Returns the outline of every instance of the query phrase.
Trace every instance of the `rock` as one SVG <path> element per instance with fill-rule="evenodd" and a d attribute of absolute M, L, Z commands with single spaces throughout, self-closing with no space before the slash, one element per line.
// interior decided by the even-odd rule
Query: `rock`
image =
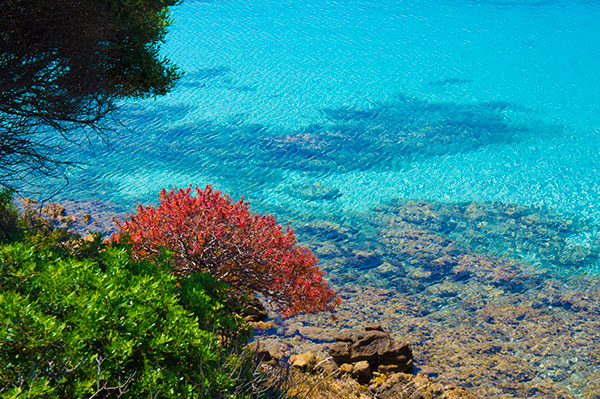
<path fill-rule="evenodd" d="M 342 373 L 351 374 L 352 374 L 353 370 L 353 365 L 348 363 L 343 363 L 345 364 L 340 365 L 339 369 Z"/>
<path fill-rule="evenodd" d="M 66 216 L 62 216 L 58 217 L 59 221 L 62 223 L 68 224 L 72 224 L 76 222 L 77 220 L 76 216 L 74 215 L 68 215 Z"/>
<path fill-rule="evenodd" d="M 363 384 L 367 383 L 371 380 L 372 376 L 372 372 L 369 363 L 366 361 L 359 361 L 353 366 L 352 375 L 359 383 Z"/>
<path fill-rule="evenodd" d="M 339 189 L 327 186 L 320 183 L 304 183 L 302 184 L 295 184 L 289 187 L 287 193 L 293 196 L 302 199 L 312 201 L 321 200 L 334 201 L 342 195 Z"/>
<path fill-rule="evenodd" d="M 21 202 L 23 207 L 27 209 L 27 208 L 31 208 L 38 204 L 38 201 L 30 198 L 24 197 Z"/>
<path fill-rule="evenodd" d="M 41 211 L 42 214 L 51 218 L 57 219 L 62 216 L 66 216 L 66 211 L 65 207 L 58 203 L 54 202 L 50 204 L 43 207 Z"/>
<path fill-rule="evenodd" d="M 365 331 L 379 331 L 383 332 L 384 331 L 380 324 L 374 323 L 372 324 L 367 324 L 365 327 Z"/>
<path fill-rule="evenodd" d="M 91 215 L 88 213 L 86 213 L 82 215 L 82 220 L 84 224 L 89 224 L 91 221 Z"/>
<path fill-rule="evenodd" d="M 268 362 L 274 359 L 270 352 L 265 348 L 259 347 L 256 351 L 256 357 L 258 362 Z"/>
<path fill-rule="evenodd" d="M 307 352 L 302 354 L 296 355 L 292 355 L 290 358 L 290 363 L 291 367 L 299 369 L 304 372 L 312 370 L 316 364 L 319 360 L 316 355 L 312 352 Z"/>
<path fill-rule="evenodd" d="M 475 399 L 474 395 L 464 389 L 448 385 L 444 385 L 431 381 L 428 377 L 420 375 L 414 376 L 409 374 L 399 373 L 394 373 L 381 383 L 376 385 L 374 384 L 370 386 L 370 390 L 377 399 L 428 399 L 432 398 L 447 399 Z"/>
<path fill-rule="evenodd" d="M 89 242 L 94 242 L 95 240 L 93 234 L 89 233 L 81 238 L 83 239 L 81 240 Z"/>
<path fill-rule="evenodd" d="M 261 346 L 259 342 L 255 341 L 248 344 L 244 347 L 247 349 L 254 352 L 257 362 L 268 362 L 275 358 L 273 356 L 271 353 L 265 346 Z"/>
<path fill-rule="evenodd" d="M 352 350 L 352 342 L 338 341 L 336 337 L 336 342 L 332 345 L 328 352 L 330 356 L 334 359 L 335 363 L 339 365 L 352 362 L 352 358 L 351 354 Z"/>
<path fill-rule="evenodd" d="M 314 368 L 316 372 L 325 375 L 329 376 L 333 376 L 337 374 L 339 370 L 337 365 L 336 365 L 334 361 L 330 360 L 322 360 L 316 364 Z"/>
<path fill-rule="evenodd" d="M 267 313 L 266 309 L 262 303 L 256 297 L 251 297 L 244 301 L 243 306 L 242 316 L 246 322 L 255 322 L 262 321 L 267 318 Z"/>
<path fill-rule="evenodd" d="M 257 329 L 264 330 L 268 330 L 276 327 L 273 321 L 271 320 L 266 322 L 262 321 L 254 322 L 251 323 L 254 328 Z"/>
<path fill-rule="evenodd" d="M 368 361 L 372 369 L 376 370 L 379 365 L 397 365 L 403 372 L 412 373 L 412 352 L 409 344 L 405 343 L 401 344 L 396 341 L 386 332 L 376 329 L 371 329 L 361 332 L 336 338 L 336 341 L 329 350 L 329 354 L 339 366 L 344 363 L 354 363 L 362 361 Z"/>

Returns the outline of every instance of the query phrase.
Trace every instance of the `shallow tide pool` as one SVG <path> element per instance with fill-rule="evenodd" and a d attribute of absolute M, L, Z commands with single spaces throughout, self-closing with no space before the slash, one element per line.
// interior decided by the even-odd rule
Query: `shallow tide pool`
<path fill-rule="evenodd" d="M 173 10 L 174 21 L 162 50 L 186 73 L 172 93 L 154 100 L 124 102 L 120 115 L 122 121 L 109 143 L 78 150 L 77 157 L 90 166 L 69 173 L 69 186 L 58 194 L 58 200 L 104 201 L 115 211 L 132 210 L 137 203 L 155 202 L 161 187 L 211 184 L 236 198 L 243 195 L 255 211 L 274 213 L 281 222 L 291 221 L 301 242 L 316 252 L 329 279 L 345 299 L 337 322 L 320 315 L 281 320 L 277 329 L 263 333 L 265 340 L 292 339 L 298 346 L 331 342 L 333 329 L 351 328 L 376 319 L 399 339 L 412 342 L 417 368 L 436 379 L 470 388 L 485 397 L 600 398 L 600 346 L 595 335 L 600 326 L 600 172 L 600 2 L 589 0 L 328 0 L 294 1 L 185 0 Z"/>

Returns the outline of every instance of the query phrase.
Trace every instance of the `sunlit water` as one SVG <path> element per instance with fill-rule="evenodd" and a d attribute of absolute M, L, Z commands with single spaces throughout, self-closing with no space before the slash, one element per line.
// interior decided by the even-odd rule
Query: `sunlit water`
<path fill-rule="evenodd" d="M 163 50 L 186 73 L 173 93 L 155 100 L 123 103 L 121 115 L 123 125 L 111 139 L 111 148 L 98 146 L 79 155 L 90 167 L 70 173 L 70 185 L 58 198 L 107 201 L 119 209 L 132 209 L 137 202 L 154 202 L 161 187 L 213 184 L 235 198 L 244 195 L 256 211 L 272 213 L 297 227 L 300 239 L 318 253 L 330 279 L 337 285 L 377 286 L 420 299 L 421 305 L 445 309 L 442 324 L 462 329 L 476 310 L 464 306 L 465 296 L 488 289 L 501 290 L 499 303 L 522 303 L 549 295 L 578 295 L 593 304 L 598 285 L 600 194 L 600 3 L 592 0 L 419 0 L 205 1 L 187 0 L 173 10 L 174 21 Z M 529 373 L 488 378 L 474 376 L 470 383 L 448 371 L 457 364 L 440 365 L 440 372 L 429 373 L 456 384 L 478 387 L 484 394 L 550 397 L 541 387 L 547 379 L 556 384 L 551 397 L 597 397 L 589 381 L 599 378 L 599 349 L 590 336 L 579 338 L 576 360 L 544 361 L 560 356 L 549 349 L 527 364 Z M 580 317 L 598 327 L 597 307 L 580 308 L 541 301 L 556 322 L 577 326 Z M 542 323 L 526 335 L 489 335 L 500 343 L 540 338 L 547 331 L 566 353 L 573 350 L 575 329 L 558 332 Z M 423 334 L 412 337 L 426 362 L 437 361 Z M 478 268 L 463 262 L 466 253 L 497 258 Z M 452 294 L 431 289 L 451 283 L 461 287 Z M 513 262 L 515 270 L 506 279 L 501 262 Z M 481 364 L 482 374 L 489 376 L 497 366 Z M 389 328 L 405 334 L 390 318 L 382 321 Z M 424 315 L 419 322 L 426 326 L 440 321 Z M 450 265 L 430 266 L 437 260 L 450 256 Z M 478 298 L 488 306 L 493 297 Z"/>

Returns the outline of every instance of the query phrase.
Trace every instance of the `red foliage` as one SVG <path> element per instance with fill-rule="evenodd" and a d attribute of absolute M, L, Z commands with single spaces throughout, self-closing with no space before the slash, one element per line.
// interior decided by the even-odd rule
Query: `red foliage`
<path fill-rule="evenodd" d="M 339 300 L 323 279 L 324 272 L 317 267 L 318 260 L 311 251 L 298 245 L 293 231 L 288 226 L 284 229 L 277 224 L 273 216 L 252 214 L 243 198 L 237 202 L 208 185 L 204 190 L 196 189 L 196 196 L 191 196 L 191 188 L 183 189 L 161 190 L 159 207 L 138 205 L 137 214 L 122 222 L 116 222 L 121 234 L 114 236 L 116 241 L 126 235 L 132 244 L 132 252 L 135 257 L 150 259 L 164 247 L 173 252 L 172 259 L 178 273 L 184 275 L 198 271 L 210 273 L 218 279 L 246 292 L 258 292 L 265 295 L 282 309 L 286 316 L 303 312 L 314 312 L 333 309 Z"/>

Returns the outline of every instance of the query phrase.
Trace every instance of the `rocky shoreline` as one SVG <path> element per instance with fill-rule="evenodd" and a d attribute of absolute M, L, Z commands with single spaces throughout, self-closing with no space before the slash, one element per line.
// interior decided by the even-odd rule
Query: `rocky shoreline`
<path fill-rule="evenodd" d="M 115 231 L 114 218 L 121 220 L 127 217 L 131 213 L 118 211 L 115 207 L 108 203 L 103 201 L 87 201 L 65 200 L 58 202 L 42 202 L 26 197 L 14 203 L 20 211 L 29 211 L 51 220 L 59 227 L 67 227 L 73 232 L 84 236 L 90 233 L 104 233 L 109 235 Z"/>
<path fill-rule="evenodd" d="M 584 221 L 559 217 L 538 209 L 500 204 L 473 203 L 443 206 L 436 203 L 406 201 L 386 204 L 365 217 L 366 229 L 377 233 L 363 238 L 359 227 L 326 221 L 313 221 L 297 227 L 299 235 L 317 255 L 343 301 L 333 317 L 328 314 L 304 315 L 283 319 L 273 308 L 267 311 L 267 321 L 256 322 L 256 341 L 270 352 L 290 361 L 292 356 L 311 352 L 318 357 L 330 359 L 329 350 L 339 337 L 354 333 L 370 324 L 378 323 L 397 341 L 410 343 L 415 373 L 396 377 L 397 383 L 417 387 L 436 386 L 438 394 L 440 385 L 456 392 L 461 388 L 474 397 L 497 398 L 573 398 L 596 399 L 600 390 L 600 350 L 596 334 L 600 329 L 600 278 L 584 271 L 598 259 L 598 242 L 585 242 L 589 228 Z M 54 205 L 44 211 L 71 225 L 80 235 L 92 231 L 112 231 L 113 217 L 124 218 L 126 214 L 115 214 L 109 205 L 101 202 L 63 201 L 60 208 Z M 528 253 L 536 254 L 539 259 L 530 259 Z"/>
<path fill-rule="evenodd" d="M 325 358 L 312 352 L 307 352 L 289 357 L 289 367 L 298 372 L 317 376 L 312 382 L 314 391 L 312 396 L 299 395 L 306 398 L 329 396 L 323 392 L 334 393 L 334 397 L 369 399 L 428 399 L 432 398 L 447 399 L 476 399 L 469 391 L 458 387 L 436 383 L 424 375 L 414 374 L 413 365 L 413 357 L 410 344 L 397 342 L 380 325 L 367 325 L 364 329 L 336 337 L 335 341 L 328 351 L 330 358 Z M 263 361 L 263 368 L 277 368 L 282 362 L 281 352 L 272 353 L 255 341 L 253 347 Z"/>

